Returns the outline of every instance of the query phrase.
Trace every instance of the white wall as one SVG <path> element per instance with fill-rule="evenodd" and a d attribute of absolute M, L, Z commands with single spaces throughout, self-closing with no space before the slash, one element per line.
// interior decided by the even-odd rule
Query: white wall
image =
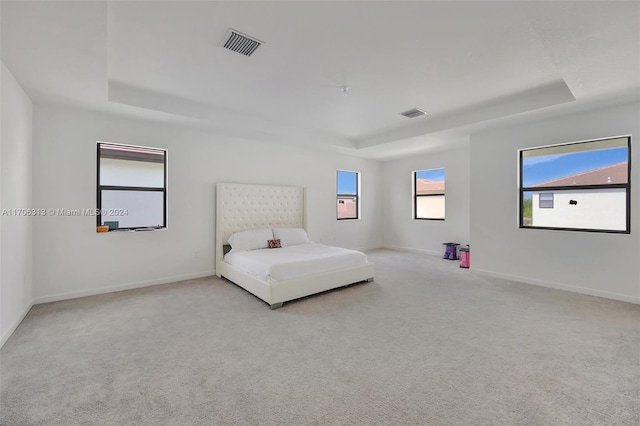
<path fill-rule="evenodd" d="M 480 133 L 471 137 L 471 211 L 472 269 L 536 284 L 640 303 L 640 225 L 638 203 L 640 199 L 640 168 L 633 165 L 640 164 L 639 150 L 636 145 L 640 139 L 640 104 L 615 107 Z M 585 232 L 526 229 L 518 229 L 517 149 L 600 138 L 632 134 L 632 205 L 631 234 L 608 234 Z"/>
<path fill-rule="evenodd" d="M 102 158 L 100 170 L 101 176 L 101 185 L 124 186 L 161 187 L 164 185 L 164 164 L 149 162 L 106 158 Z"/>
<path fill-rule="evenodd" d="M 420 197 L 416 199 L 416 217 L 421 218 L 429 218 L 446 219 L 446 196 L 438 195 L 436 196 Z"/>
<path fill-rule="evenodd" d="M 8 215 L 4 209 L 32 208 L 32 163 L 31 159 L 32 145 L 32 103 L 8 69 L 2 63 L 1 76 L 1 94 L 0 98 L 1 110 L 0 177 L 0 210 L 5 212 L 0 219 L 0 347 L 6 341 L 32 306 L 32 219 L 27 216 L 18 216 Z"/>
<path fill-rule="evenodd" d="M 384 219 L 383 243 L 385 247 L 414 250 L 440 255 L 444 253 L 443 242 L 456 242 L 468 245 L 470 241 L 469 220 L 469 146 L 458 149 L 387 161 L 382 165 L 382 192 Z M 435 168 L 445 168 L 445 213 L 446 217 L 444 221 L 430 220 L 413 220 L 413 171 Z"/>
<path fill-rule="evenodd" d="M 539 192 L 534 192 L 532 198 L 532 220 L 533 226 L 542 227 L 557 227 L 625 231 L 627 226 L 626 215 L 627 197 L 625 189 L 618 188 L 598 189 L 582 190 L 574 192 L 570 190 L 553 192 L 553 208 L 539 208 Z M 570 201 L 576 201 L 576 204 L 571 204 Z"/>
<path fill-rule="evenodd" d="M 381 246 L 381 166 L 378 162 L 290 146 L 237 140 L 175 126 L 126 119 L 58 107 L 36 106 L 34 113 L 34 204 L 43 208 L 96 208 L 96 141 L 112 142 L 155 147 L 168 149 L 168 230 L 147 232 L 99 234 L 95 232 L 95 217 L 39 217 L 34 224 L 34 292 L 37 302 L 47 301 L 199 276 L 214 274 L 215 182 L 241 182 L 305 186 L 308 194 L 308 230 L 312 240 L 351 248 L 371 248 Z M 336 221 L 336 169 L 360 171 L 362 181 L 362 220 Z"/>

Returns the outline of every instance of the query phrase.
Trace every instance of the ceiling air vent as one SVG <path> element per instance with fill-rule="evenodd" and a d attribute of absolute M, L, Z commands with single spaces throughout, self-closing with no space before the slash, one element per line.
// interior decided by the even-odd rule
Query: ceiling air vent
<path fill-rule="evenodd" d="M 263 42 L 259 40 L 232 29 L 229 30 L 222 43 L 222 47 L 235 52 L 248 56 L 252 55 L 255 51 Z"/>
<path fill-rule="evenodd" d="M 399 113 L 402 115 L 409 118 L 414 118 L 419 116 L 426 115 L 426 112 L 416 108 L 413 109 Z"/>

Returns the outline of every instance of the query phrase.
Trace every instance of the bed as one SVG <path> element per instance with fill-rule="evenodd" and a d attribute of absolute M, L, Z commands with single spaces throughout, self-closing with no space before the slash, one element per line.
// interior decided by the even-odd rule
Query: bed
<path fill-rule="evenodd" d="M 216 275 L 227 279 L 266 302 L 273 309 L 279 308 L 285 302 L 321 292 L 363 281 L 372 281 L 375 274 L 375 267 L 361 252 L 302 241 L 298 244 L 283 244 L 282 249 L 230 250 L 229 239 L 244 234 L 256 234 L 270 230 L 276 235 L 286 235 L 282 243 L 306 235 L 306 196 L 304 188 L 287 186 L 217 183 L 216 190 Z"/>

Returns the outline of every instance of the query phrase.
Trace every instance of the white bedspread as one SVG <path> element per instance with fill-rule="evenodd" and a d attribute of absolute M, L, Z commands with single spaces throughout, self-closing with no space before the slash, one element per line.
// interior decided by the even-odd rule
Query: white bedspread
<path fill-rule="evenodd" d="M 266 282 L 285 281 L 310 275 L 363 265 L 367 263 L 367 257 L 363 252 L 336 247 L 313 243 L 309 243 L 274 249 L 264 249 L 227 253 L 224 257 L 224 261 L 230 264 L 236 269 L 254 276 Z"/>

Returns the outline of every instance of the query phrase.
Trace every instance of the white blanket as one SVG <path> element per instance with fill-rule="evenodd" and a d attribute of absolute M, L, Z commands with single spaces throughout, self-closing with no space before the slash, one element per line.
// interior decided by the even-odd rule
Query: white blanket
<path fill-rule="evenodd" d="M 267 282 L 285 281 L 310 275 L 363 265 L 367 263 L 367 257 L 363 252 L 336 247 L 313 243 L 309 243 L 274 249 L 265 249 L 236 252 L 229 252 L 224 257 L 224 261 L 230 264 L 237 269 Z"/>

